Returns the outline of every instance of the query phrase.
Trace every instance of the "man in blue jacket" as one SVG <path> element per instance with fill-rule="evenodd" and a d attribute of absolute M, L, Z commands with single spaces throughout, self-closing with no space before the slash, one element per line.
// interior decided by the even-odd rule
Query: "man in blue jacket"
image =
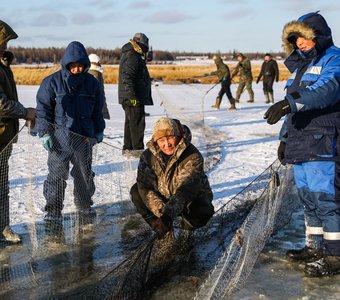
<path fill-rule="evenodd" d="M 306 245 L 303 249 L 287 251 L 287 256 L 294 260 L 306 262 L 305 271 L 307 275 L 316 277 L 340 273 L 340 136 L 340 50 L 334 46 L 330 29 L 322 16 L 317 13 L 309 13 L 285 25 L 283 32 L 283 43 L 286 53 L 290 53 L 285 63 L 292 74 L 286 83 L 287 94 L 285 99 L 271 106 L 264 116 L 269 124 L 276 124 L 282 116 L 287 115 L 280 134 L 280 145 L 278 151 L 279 159 L 284 163 L 294 163 L 294 176 L 299 196 L 304 206 L 306 229 Z"/>
<path fill-rule="evenodd" d="M 95 191 L 94 174 L 91 168 L 92 162 L 92 148 L 94 144 L 103 140 L 103 134 L 105 123 L 102 112 L 104 96 L 98 81 L 92 75 L 88 74 L 90 63 L 86 50 L 80 42 L 74 41 L 67 46 L 62 59 L 62 69 L 44 79 L 37 93 L 37 127 L 39 135 L 42 139 L 43 145 L 48 151 L 48 165 L 49 173 L 44 183 L 44 193 L 47 203 L 45 207 L 47 214 L 44 220 L 61 220 L 66 183 L 69 173 L 69 163 L 74 164 L 71 173 L 74 179 L 74 197 L 75 205 L 81 213 L 92 215 L 96 212 L 90 209 L 93 202 L 91 198 Z"/>

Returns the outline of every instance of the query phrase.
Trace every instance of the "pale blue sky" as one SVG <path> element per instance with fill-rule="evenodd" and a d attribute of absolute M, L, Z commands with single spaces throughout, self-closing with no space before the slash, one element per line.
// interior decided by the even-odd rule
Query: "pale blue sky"
<path fill-rule="evenodd" d="M 281 34 L 284 24 L 308 12 L 319 10 L 326 19 L 333 32 L 333 39 L 336 45 L 340 46 L 340 1 L 332 0 L 231 0 L 125 0 L 121 1 L 113 0 L 40 0 L 36 1 L 20 0 L 11 0 L 1 7 L 1 19 L 10 24 L 20 37 L 16 40 L 10 42 L 9 46 L 40 47 L 65 47 L 71 40 L 78 40 L 88 47 L 112 49 L 123 45 L 137 32 L 144 32 L 149 38 L 154 49 L 205 52 L 219 50 L 223 52 L 235 49 L 244 52 L 259 52 L 281 51 Z"/>

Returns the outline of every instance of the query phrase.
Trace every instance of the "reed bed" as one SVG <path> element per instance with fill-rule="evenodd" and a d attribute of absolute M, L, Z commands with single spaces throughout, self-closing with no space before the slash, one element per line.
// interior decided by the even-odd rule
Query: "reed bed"
<path fill-rule="evenodd" d="M 204 76 L 204 74 L 209 73 L 216 70 L 215 64 L 205 66 L 189 66 L 167 65 L 148 65 L 148 69 L 151 77 L 162 81 L 167 84 L 190 83 L 201 83 L 205 84 L 218 82 L 217 76 Z M 17 85 L 40 85 L 43 79 L 49 75 L 60 69 L 60 65 L 42 66 L 24 66 L 14 65 L 12 68 Z M 118 84 L 118 65 L 104 65 L 104 82 L 107 84 Z M 287 80 L 289 73 L 283 64 L 279 62 L 280 76 L 280 81 Z M 255 81 L 260 71 L 261 64 L 252 64 L 253 77 Z M 228 65 L 231 71 L 236 65 L 236 63 Z M 233 83 L 237 83 L 238 79 L 237 77 L 233 79 Z"/>

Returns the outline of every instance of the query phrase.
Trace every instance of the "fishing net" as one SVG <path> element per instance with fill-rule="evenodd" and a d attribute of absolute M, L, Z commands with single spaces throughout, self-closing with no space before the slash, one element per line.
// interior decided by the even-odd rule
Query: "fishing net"
<path fill-rule="evenodd" d="M 0 244 L 0 298 L 69 299 L 221 299 L 242 288 L 266 242 L 277 230 L 289 222 L 290 216 L 297 206 L 296 195 L 293 187 L 291 169 L 282 166 L 276 161 L 239 193 L 222 206 L 204 228 L 190 232 L 181 229 L 179 220 L 175 221 L 174 231 L 161 240 L 157 239 L 147 225 L 137 213 L 129 200 L 129 189 L 135 183 L 138 158 L 122 156 L 119 138 L 107 139 L 98 144 L 91 140 L 50 124 L 55 132 L 50 151 L 46 151 L 34 131 L 20 130 L 18 142 L 9 144 L 0 154 L 1 172 L 1 216 L 9 218 L 13 229 L 24 237 L 21 245 L 12 245 L 4 242 Z M 168 115 L 178 118 L 192 130 L 194 142 L 205 157 L 205 168 L 207 172 L 213 169 L 222 157 L 221 141 L 227 136 L 204 125 L 204 115 L 190 110 L 190 106 L 183 108 L 172 106 L 163 93 L 163 104 Z M 203 94 L 197 89 L 198 96 Z M 183 100 L 184 106 L 189 102 Z M 9 165 L 8 178 L 6 171 Z"/>

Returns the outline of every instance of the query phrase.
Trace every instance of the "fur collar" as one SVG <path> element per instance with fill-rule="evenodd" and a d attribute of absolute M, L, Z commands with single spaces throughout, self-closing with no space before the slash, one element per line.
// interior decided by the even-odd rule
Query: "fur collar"
<path fill-rule="evenodd" d="M 288 38 L 289 34 L 293 33 L 297 33 L 303 37 L 309 40 L 313 40 L 316 36 L 313 29 L 309 26 L 306 24 L 299 21 L 294 20 L 286 24 L 283 29 L 282 38 L 282 46 L 284 50 L 287 54 L 289 54 L 295 49 L 293 44 L 291 44 L 288 40 Z"/>

